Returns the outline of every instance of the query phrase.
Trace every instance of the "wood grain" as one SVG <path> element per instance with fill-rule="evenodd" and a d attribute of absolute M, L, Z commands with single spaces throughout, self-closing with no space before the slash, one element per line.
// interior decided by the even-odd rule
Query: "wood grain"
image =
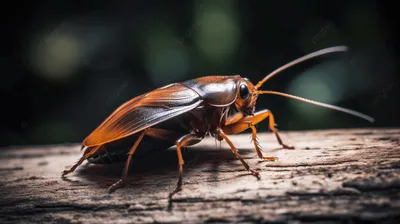
<path fill-rule="evenodd" d="M 264 156 L 276 156 L 280 159 L 275 162 L 259 162 L 248 133 L 231 137 L 239 152 L 250 165 L 261 172 L 260 180 L 246 172 L 241 164 L 232 153 L 225 142 L 216 144 L 213 139 L 207 139 L 198 145 L 184 149 L 183 156 L 185 161 L 183 190 L 174 196 L 172 201 L 168 202 L 168 195 L 174 188 L 177 180 L 178 170 L 176 154 L 173 148 L 144 157 L 135 157 L 132 162 L 128 185 L 111 194 L 107 193 L 107 187 L 120 178 L 124 164 L 108 165 L 90 165 L 86 162 L 65 180 L 61 180 L 61 172 L 75 162 L 80 156 L 80 144 L 73 144 L 27 147 L 10 147 L 0 149 L 0 223 L 198 223 L 245 222 L 310 223 L 316 221 L 331 223 L 362 223 L 368 221 L 380 223 L 400 223 L 400 129 L 356 129 L 352 130 L 338 130 L 281 132 L 284 142 L 296 146 L 295 150 L 281 149 L 271 133 L 259 133 L 260 143 L 264 150 Z"/>

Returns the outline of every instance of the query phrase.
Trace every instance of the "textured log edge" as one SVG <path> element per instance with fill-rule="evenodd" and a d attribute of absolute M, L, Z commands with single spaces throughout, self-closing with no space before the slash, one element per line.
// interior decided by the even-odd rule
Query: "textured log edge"
<path fill-rule="evenodd" d="M 264 156 L 279 156 L 278 162 L 259 162 L 247 134 L 232 136 L 232 140 L 248 163 L 261 172 L 261 180 L 257 181 L 253 176 L 249 175 L 223 142 L 220 146 L 212 139 L 207 139 L 199 145 L 185 150 L 183 154 L 185 161 L 183 191 L 174 196 L 172 204 L 168 202 L 168 194 L 175 186 L 177 175 L 176 153 L 173 148 L 145 157 L 134 158 L 130 173 L 130 183 L 125 187 L 112 194 L 107 193 L 106 188 L 120 177 L 123 166 L 119 164 L 106 166 L 85 164 L 64 181 L 60 177 L 61 171 L 75 162 L 80 157 L 79 144 L 73 144 L 29 147 L 11 147 L 0 149 L 0 190 L 0 223 L 126 223 L 233 222 L 270 222 L 287 223 L 293 221 L 307 223 L 316 221 L 334 223 L 362 223 L 366 222 L 381 223 L 399 223 L 400 216 L 400 129 L 355 129 L 353 130 L 338 130 L 282 132 L 285 141 L 296 146 L 295 150 L 280 149 L 271 133 L 263 133 L 259 135 L 261 145 L 264 149 Z"/>

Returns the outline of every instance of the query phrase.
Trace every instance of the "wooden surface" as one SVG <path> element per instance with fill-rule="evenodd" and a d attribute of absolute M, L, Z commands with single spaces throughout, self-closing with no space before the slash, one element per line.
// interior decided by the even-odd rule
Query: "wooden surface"
<path fill-rule="evenodd" d="M 12 147 L 0 149 L 0 223 L 148 223 L 247 222 L 310 223 L 316 221 L 323 221 L 329 223 L 361 223 L 368 221 L 383 223 L 400 223 L 400 129 L 365 129 L 361 130 L 335 130 L 300 132 L 282 132 L 281 135 L 286 143 L 296 146 L 295 150 L 280 149 L 272 133 L 263 133 L 259 135 L 265 156 L 278 156 L 279 162 L 259 162 L 250 140 L 250 134 L 232 136 L 232 140 L 251 167 L 259 170 L 261 174 L 260 181 L 247 173 L 241 164 L 230 151 L 226 143 L 222 142 L 221 147 L 212 139 L 207 139 L 196 146 L 187 148 L 183 153 L 185 161 L 183 191 L 174 196 L 172 202 L 168 203 L 168 194 L 174 189 L 177 179 L 177 158 L 173 148 L 142 158 L 134 158 L 130 171 L 130 181 L 128 185 L 111 194 L 107 193 L 107 187 L 119 179 L 124 165 L 90 165 L 86 162 L 65 180 L 60 179 L 61 172 L 75 162 L 80 156 L 79 144 L 30 147 Z"/>

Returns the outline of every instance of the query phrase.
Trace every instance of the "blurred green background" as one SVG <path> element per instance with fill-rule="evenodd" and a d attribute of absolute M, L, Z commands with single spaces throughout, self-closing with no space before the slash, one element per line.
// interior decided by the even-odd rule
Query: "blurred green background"
<path fill-rule="evenodd" d="M 281 97 L 268 95 L 260 96 L 257 105 L 258 109 L 269 109 L 274 113 L 279 130 L 293 130 L 399 126 L 399 83 L 396 72 L 398 56 L 393 29 L 394 23 L 386 12 L 384 6 L 375 1 L 338 1 L 330 2 L 313 0 L 305 1 L 173 1 L 48 1 L 41 0 L 33 2 L 28 1 L 2 8 L 2 54 L 0 60 L 2 71 L 0 86 L 1 111 L 0 145 L 49 144 L 71 142 L 80 142 L 115 109 L 124 102 L 135 96 L 164 85 L 202 76 L 240 74 L 256 83 L 277 67 L 301 56 L 323 48 L 339 45 L 349 45 L 350 52 L 332 54 L 317 58 L 296 66 L 283 72 L 264 85 L 263 89 L 276 90 L 356 110 L 374 117 L 377 121 L 372 124 L 356 117 Z M 267 123 L 258 126 L 261 131 L 268 131 Z"/>

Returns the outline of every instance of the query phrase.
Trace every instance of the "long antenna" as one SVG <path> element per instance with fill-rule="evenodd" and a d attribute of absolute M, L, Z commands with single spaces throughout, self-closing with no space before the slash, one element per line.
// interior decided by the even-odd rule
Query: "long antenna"
<path fill-rule="evenodd" d="M 259 94 L 267 94 L 278 95 L 294 99 L 311 104 L 327 108 L 339 111 L 353 115 L 369 121 L 369 122 L 373 123 L 375 119 L 367 115 L 363 114 L 359 112 L 344 108 L 332 105 L 319 102 L 300 97 L 292 95 L 285 93 L 278 92 L 274 91 L 265 90 L 261 90 L 256 92 Z"/>
<path fill-rule="evenodd" d="M 312 58 L 322 55 L 335 52 L 340 52 L 347 51 L 348 47 L 346 46 L 337 46 L 333 47 L 322 49 L 304 56 L 294 60 L 280 67 L 269 74 L 262 80 L 261 81 L 257 83 L 256 87 L 257 89 L 261 87 L 265 82 L 280 72 L 284 70 L 297 64 Z"/>

